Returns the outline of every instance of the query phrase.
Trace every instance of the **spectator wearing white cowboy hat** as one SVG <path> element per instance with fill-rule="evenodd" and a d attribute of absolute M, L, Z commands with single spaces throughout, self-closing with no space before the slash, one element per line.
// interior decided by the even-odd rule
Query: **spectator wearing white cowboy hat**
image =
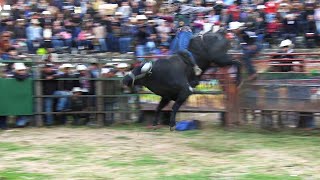
<path fill-rule="evenodd" d="M 293 49 L 294 45 L 291 40 L 287 39 L 281 41 L 280 46 L 279 44 L 280 50 L 279 49 L 278 53 L 282 53 L 281 54 L 273 56 L 272 59 L 292 59 L 295 57 L 290 53 L 293 53 L 294 50 Z M 271 71 L 276 72 L 289 72 L 294 70 L 294 66 L 275 66 L 277 67 L 272 67 Z M 289 62 L 282 62 L 286 64 L 290 63 L 294 63 L 291 61 L 287 61 Z M 276 63 L 279 64 L 279 61 L 275 61 L 272 63 Z"/>
<path fill-rule="evenodd" d="M 83 64 L 78 64 L 80 65 L 77 65 L 76 69 L 78 72 L 79 73 L 75 76 L 80 79 L 79 80 L 80 87 L 88 90 L 88 92 L 86 94 L 92 95 L 95 94 L 95 81 L 91 79 L 95 78 L 95 77 L 91 71 L 90 72 L 87 66 Z"/>
<path fill-rule="evenodd" d="M 279 46 L 281 48 L 289 48 L 286 50 L 292 50 L 293 46 L 294 46 L 291 40 L 290 39 L 286 39 L 282 41 L 281 42 Z"/>
<path fill-rule="evenodd" d="M 20 81 L 22 81 L 28 78 L 29 77 L 28 70 L 27 72 L 28 68 L 27 68 L 24 63 L 14 63 L 13 66 L 13 78 L 15 78 Z"/>
<path fill-rule="evenodd" d="M 69 98 L 72 94 L 71 90 L 72 92 L 73 87 L 79 87 L 79 81 L 73 78 L 76 78 L 75 74 L 72 73 L 71 68 L 75 67 L 71 64 L 67 63 L 63 64 L 59 67 L 59 68 L 62 73 L 56 76 L 60 79 L 64 79 L 58 81 L 57 91 L 54 94 L 54 95 L 59 96 L 57 104 L 56 109 L 58 112 L 65 111 L 68 109 L 69 109 Z M 60 121 L 61 124 L 65 124 L 66 122 L 65 116 L 61 116 Z"/>
<path fill-rule="evenodd" d="M 255 68 L 252 63 L 252 58 L 258 53 L 260 49 L 260 45 L 257 42 L 257 36 L 255 33 L 248 30 L 243 27 L 245 23 L 237 22 L 239 21 L 229 22 L 229 28 L 228 30 L 232 31 L 236 37 L 236 38 L 239 43 L 243 53 L 242 60 L 247 70 L 249 77 L 248 75 L 248 80 L 254 80 L 257 78 L 257 74 Z"/>
<path fill-rule="evenodd" d="M 14 63 L 13 66 L 13 78 L 17 79 L 19 81 L 23 81 L 29 78 L 30 76 L 27 70 L 28 70 L 24 63 Z M 17 116 L 16 123 L 17 126 L 19 127 L 23 127 L 27 125 L 29 121 L 29 118 L 26 116 Z"/>
<path fill-rule="evenodd" d="M 106 63 L 106 64 L 101 70 L 101 77 L 104 78 L 109 78 L 115 76 L 115 67 L 113 63 Z"/>
<path fill-rule="evenodd" d="M 118 77 L 123 77 L 128 73 L 128 69 L 129 65 L 126 63 L 120 63 L 116 66 L 117 70 L 117 73 L 114 75 Z"/>

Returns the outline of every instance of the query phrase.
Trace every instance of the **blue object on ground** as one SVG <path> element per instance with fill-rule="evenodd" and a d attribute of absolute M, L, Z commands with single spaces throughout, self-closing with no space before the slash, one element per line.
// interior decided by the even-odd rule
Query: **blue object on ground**
<path fill-rule="evenodd" d="M 185 120 L 177 122 L 176 126 L 176 130 L 179 131 L 184 131 L 189 130 L 198 129 L 199 124 L 197 120 Z"/>

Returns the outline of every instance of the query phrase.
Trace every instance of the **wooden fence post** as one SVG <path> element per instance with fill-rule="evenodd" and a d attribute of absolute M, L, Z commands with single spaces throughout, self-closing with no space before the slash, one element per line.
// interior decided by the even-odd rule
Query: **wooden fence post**
<path fill-rule="evenodd" d="M 96 80 L 96 96 L 97 94 L 96 103 L 96 107 L 98 112 L 97 115 L 97 122 L 98 126 L 102 127 L 103 125 L 104 127 L 104 114 L 100 113 L 103 112 L 105 110 L 104 107 L 104 97 L 102 97 L 103 93 L 103 80 L 99 79 L 100 80 Z"/>
<path fill-rule="evenodd" d="M 43 124 L 42 115 L 38 113 L 44 112 L 43 111 L 43 99 L 38 97 L 42 95 L 42 81 L 38 79 L 40 79 L 40 67 L 38 66 L 36 66 L 35 69 L 36 74 L 35 79 L 37 79 L 33 81 L 34 83 L 35 96 L 38 98 L 35 98 L 35 112 L 38 114 L 35 117 L 36 126 L 39 127 L 43 126 Z"/>
<path fill-rule="evenodd" d="M 236 125 L 240 124 L 240 120 L 239 91 L 235 81 L 235 74 L 231 73 L 230 72 L 230 67 L 226 68 L 223 68 L 222 73 L 223 71 L 224 87 L 226 98 L 225 102 L 226 104 L 226 108 L 225 121 L 224 125 L 228 127 L 229 127 L 232 125 Z"/>

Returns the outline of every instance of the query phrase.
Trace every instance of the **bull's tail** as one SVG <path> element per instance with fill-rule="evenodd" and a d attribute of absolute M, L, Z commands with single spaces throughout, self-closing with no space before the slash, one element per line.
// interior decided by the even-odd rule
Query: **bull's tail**
<path fill-rule="evenodd" d="M 236 82 L 237 86 L 240 86 L 242 83 L 241 68 L 241 63 L 239 61 L 233 60 L 232 63 L 236 68 L 237 70 Z"/>

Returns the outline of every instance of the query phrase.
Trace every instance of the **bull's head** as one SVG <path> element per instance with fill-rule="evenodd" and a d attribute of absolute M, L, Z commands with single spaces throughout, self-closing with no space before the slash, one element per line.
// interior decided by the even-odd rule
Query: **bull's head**
<path fill-rule="evenodd" d="M 128 86 L 141 85 L 141 80 L 142 80 L 146 77 L 150 75 L 152 70 L 152 64 L 151 62 L 147 62 L 147 63 L 142 64 L 132 69 L 129 73 L 129 74 L 124 77 L 122 81 L 124 85 Z"/>

